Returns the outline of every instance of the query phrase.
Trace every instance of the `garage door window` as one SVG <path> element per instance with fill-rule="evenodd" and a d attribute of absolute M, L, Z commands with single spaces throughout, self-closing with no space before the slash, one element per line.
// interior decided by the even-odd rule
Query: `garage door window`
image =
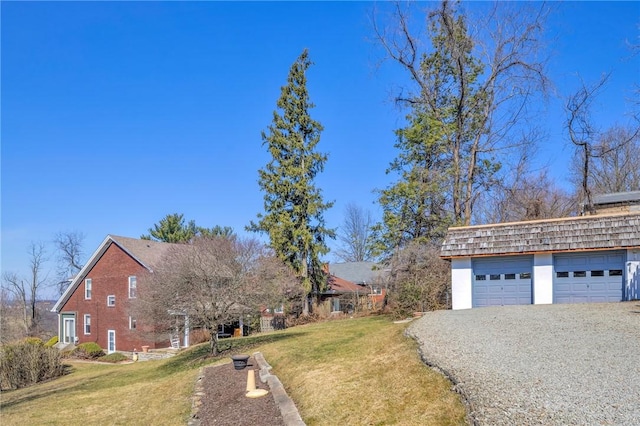
<path fill-rule="evenodd" d="M 567 278 L 569 277 L 569 273 L 567 272 L 557 272 L 557 278 Z"/>
<path fill-rule="evenodd" d="M 521 273 L 520 275 L 520 279 L 530 279 L 531 277 L 531 273 Z"/>
<path fill-rule="evenodd" d="M 500 274 L 491 274 L 490 276 L 490 280 L 500 280 Z"/>
<path fill-rule="evenodd" d="M 513 280 L 517 277 L 514 276 L 517 274 L 509 273 L 511 274 L 505 274 L 504 276 L 506 281 L 507 280 Z"/>
<path fill-rule="evenodd" d="M 602 270 L 597 270 L 595 271 L 591 271 L 591 277 L 603 277 L 604 275 L 604 271 Z"/>
<path fill-rule="evenodd" d="M 573 277 L 576 278 L 581 277 L 579 278 L 586 277 L 586 271 L 576 271 L 573 273 Z"/>
<path fill-rule="evenodd" d="M 475 275 L 475 279 L 478 281 L 482 281 L 486 280 L 486 275 Z"/>
<path fill-rule="evenodd" d="M 609 270 L 609 276 L 622 276 L 622 270 Z"/>

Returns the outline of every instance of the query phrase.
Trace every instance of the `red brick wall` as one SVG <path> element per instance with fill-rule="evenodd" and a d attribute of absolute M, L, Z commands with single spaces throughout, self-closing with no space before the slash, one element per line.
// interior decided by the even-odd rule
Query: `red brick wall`
<path fill-rule="evenodd" d="M 89 342 L 95 342 L 106 350 L 108 346 L 108 335 L 107 330 L 115 330 L 116 338 L 116 351 L 132 351 L 136 348 L 139 352 L 143 344 L 155 349 L 156 345 L 151 336 L 146 336 L 140 332 L 142 324 L 138 320 L 136 330 L 129 330 L 129 317 L 132 313 L 128 291 L 129 276 L 136 276 L 139 288 L 141 279 L 149 272 L 115 244 L 111 243 L 107 250 L 88 273 L 85 278 L 92 278 L 92 291 L 91 300 L 85 300 L 85 281 L 83 281 L 62 308 L 60 312 L 76 312 L 76 334 L 80 343 Z M 84 334 L 84 314 L 91 314 L 91 332 L 88 336 Z M 115 295 L 115 306 L 110 308 L 107 304 L 108 295 Z"/>

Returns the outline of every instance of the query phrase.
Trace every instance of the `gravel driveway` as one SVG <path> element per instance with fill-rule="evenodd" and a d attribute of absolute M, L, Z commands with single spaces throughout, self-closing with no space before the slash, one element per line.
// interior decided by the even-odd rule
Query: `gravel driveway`
<path fill-rule="evenodd" d="M 456 311 L 431 312 L 411 324 L 407 332 L 418 340 L 424 360 L 449 376 L 468 402 L 471 419 L 479 425 L 640 425 L 640 301 L 608 304 L 538 305 L 482 308 Z"/>

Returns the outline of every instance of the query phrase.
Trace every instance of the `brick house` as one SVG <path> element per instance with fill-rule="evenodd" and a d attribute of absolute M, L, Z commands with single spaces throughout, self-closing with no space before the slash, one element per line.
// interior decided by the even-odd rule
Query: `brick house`
<path fill-rule="evenodd" d="M 167 251 L 173 244 L 108 235 L 88 261 L 53 307 L 52 312 L 58 313 L 58 332 L 60 344 L 95 342 L 108 352 L 140 350 L 144 346 L 151 348 L 167 347 L 171 344 L 181 346 L 189 346 L 189 329 L 185 326 L 181 336 L 170 336 L 152 337 L 150 325 L 140 324 L 132 312 L 131 303 L 136 297 L 137 283 L 152 273 Z M 187 321 L 183 315 L 180 320 Z"/>

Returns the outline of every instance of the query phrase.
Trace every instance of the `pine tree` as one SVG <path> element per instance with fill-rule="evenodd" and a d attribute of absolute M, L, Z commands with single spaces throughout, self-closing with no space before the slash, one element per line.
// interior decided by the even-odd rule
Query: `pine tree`
<path fill-rule="evenodd" d="M 267 147 L 272 159 L 259 173 L 259 185 L 264 194 L 264 214 L 259 214 L 257 223 L 252 221 L 247 230 L 269 234 L 271 246 L 279 257 L 294 269 L 299 277 L 306 293 L 314 299 L 324 288 L 326 282 L 319 257 L 329 252 L 324 239 L 335 238 L 335 231 L 326 227 L 323 215 L 334 203 L 324 201 L 320 189 L 315 186 L 314 179 L 323 169 L 328 156 L 315 150 L 324 126 L 310 117 L 309 110 L 315 106 L 310 101 L 306 85 L 306 71 L 311 64 L 306 48 L 290 68 L 287 84 L 281 88 L 281 95 L 277 102 L 277 108 L 273 115 L 273 122 L 262 135 L 263 146 Z M 308 296 L 303 306 L 305 315 L 309 312 Z"/>

